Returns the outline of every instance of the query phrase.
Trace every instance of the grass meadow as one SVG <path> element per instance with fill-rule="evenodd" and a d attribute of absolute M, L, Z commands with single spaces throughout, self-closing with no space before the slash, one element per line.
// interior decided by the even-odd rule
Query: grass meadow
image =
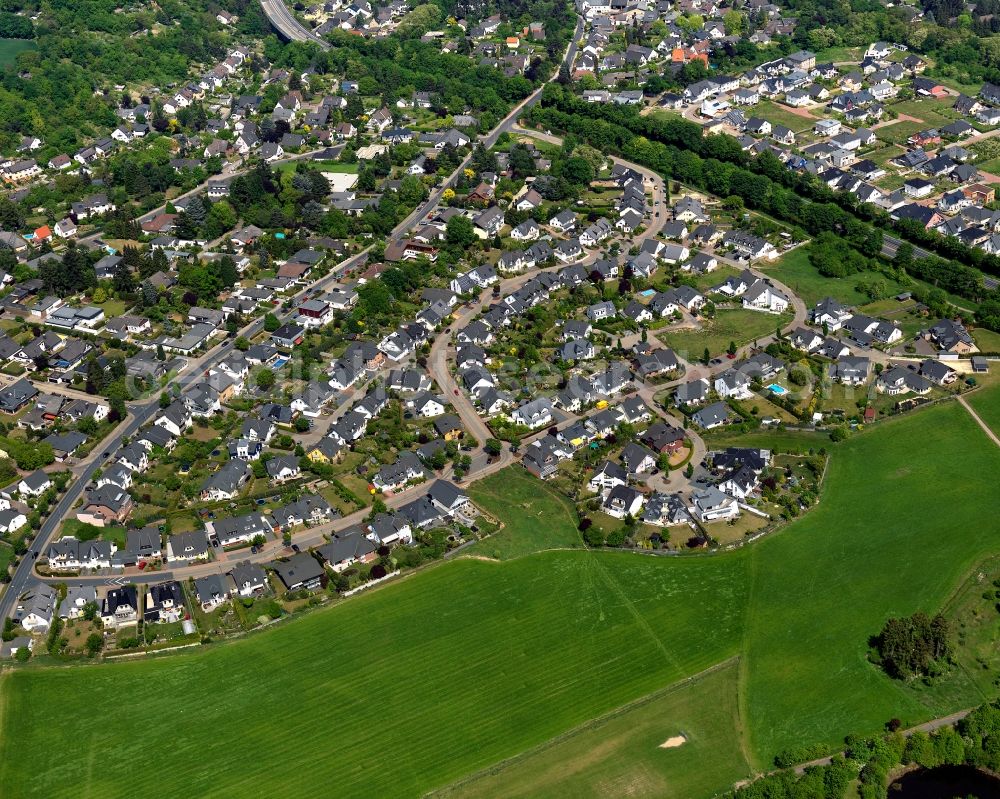
<path fill-rule="evenodd" d="M 846 733 L 873 731 L 895 716 L 910 724 L 980 701 L 980 693 L 967 683 L 926 696 L 892 682 L 866 661 L 867 640 L 889 616 L 940 609 L 984 558 L 1000 550 L 995 519 L 997 450 L 958 403 L 944 403 L 879 425 L 834 447 L 820 506 L 782 531 L 748 548 L 724 555 L 666 558 L 584 550 L 526 553 L 570 541 L 570 519 L 540 537 L 540 517 L 563 518 L 548 488 L 507 471 L 477 489 L 477 498 L 507 523 L 503 562 L 459 558 L 257 635 L 186 654 L 138 662 L 59 667 L 31 664 L 0 677 L 0 789 L 4 796 L 98 797 L 147 793 L 231 796 L 248 789 L 297 796 L 324 784 L 337 796 L 415 796 L 450 786 L 459 795 L 559 796 L 613 795 L 709 797 L 752 768 L 765 770 L 779 750 L 816 742 L 836 746 Z M 667 690 L 681 681 L 731 659 L 737 665 Z M 685 746 L 661 751 L 657 744 L 678 733 L 691 736 Z M 163 752 L 162 762 L 149 763 L 149 752 Z"/>
<path fill-rule="evenodd" d="M 723 355 L 731 342 L 739 346 L 775 333 L 776 328 L 786 326 L 793 316 L 790 312 L 778 315 L 740 308 L 719 308 L 714 318 L 703 322 L 699 329 L 660 330 L 656 335 L 665 345 L 671 347 L 682 357 L 690 361 L 700 359 L 707 347 L 712 357 Z"/>
<path fill-rule="evenodd" d="M 612 796 L 655 796 L 664 799 L 680 799 L 709 795 L 721 784 L 732 783 L 749 776 L 749 768 L 742 750 L 738 719 L 737 662 L 728 660 L 721 668 L 696 679 L 651 695 L 608 716 L 573 730 L 549 744 L 434 795 L 440 799 L 486 799 L 501 796 L 511 799 L 599 799 Z M 673 737 L 683 737 L 683 743 L 669 748 L 662 746 Z"/>
<path fill-rule="evenodd" d="M 551 491 L 539 489 L 540 483 L 525 470 L 518 468 L 501 471 L 473 484 L 469 492 L 477 505 L 505 524 L 504 528 L 466 550 L 469 554 L 480 555 L 502 560 L 507 560 L 543 550 L 579 548 L 583 546 L 574 511 L 567 499 Z"/>
<path fill-rule="evenodd" d="M 967 400 L 977 414 L 990 428 L 995 434 L 1000 435 L 1000 382 L 995 382 L 980 388 L 968 395 Z M 996 369 L 996 364 L 990 364 Z M 994 380 L 992 375 L 989 380 Z"/>

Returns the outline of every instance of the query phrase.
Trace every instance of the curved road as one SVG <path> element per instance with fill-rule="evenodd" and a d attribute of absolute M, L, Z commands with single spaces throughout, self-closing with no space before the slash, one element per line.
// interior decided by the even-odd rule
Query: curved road
<path fill-rule="evenodd" d="M 154 416 L 158 408 L 158 393 L 144 401 L 129 406 L 131 419 L 112 433 L 81 467 L 80 472 L 43 523 L 26 556 L 22 558 L 0 599 L 0 619 L 7 617 L 12 611 L 17 600 L 31 582 L 40 578 L 33 575 L 33 553 L 40 553 L 83 494 L 85 488 L 104 461 L 103 452 L 115 453 L 122 445 L 122 440 L 133 435 Z M 273 24 L 290 39 L 315 42 L 327 49 L 330 45 L 304 29 L 279 0 L 261 0 L 262 8 Z M 184 372 L 171 384 L 181 391 L 200 380 L 205 371 L 215 366 L 227 356 L 232 338 L 227 338 L 199 358 L 188 362 Z M 471 153 L 428 199 L 395 227 L 388 239 L 394 239 L 404 235 L 433 211 L 445 189 L 452 185 L 471 159 Z M 337 265 L 331 272 L 290 298 L 292 304 L 338 280 L 347 271 L 363 263 L 368 253 L 367 248 Z M 521 114 L 540 100 L 543 84 L 517 106 L 488 134 L 480 140 L 485 147 L 491 147 L 502 133 L 510 131 Z M 479 479 L 509 464 L 513 460 L 509 452 L 491 462 L 480 448 L 474 456 L 472 470 Z M 564 57 L 564 63 L 571 64 L 583 32 L 584 18 L 578 17 L 577 25 Z M 216 562 L 184 569 L 186 577 L 223 570 L 226 564 Z M 262 331 L 264 322 L 262 316 L 249 324 L 237 333 L 250 339 Z M 415 490 L 398 494 L 386 501 L 391 506 L 414 498 L 427 489 L 418 485 Z M 142 582 L 168 579 L 170 572 L 159 572 L 146 577 L 131 574 L 127 579 Z M 304 544 L 321 533 L 326 527 L 310 529 L 296 538 Z M 261 562 L 272 558 L 275 552 L 268 548 L 253 559 Z M 294 315 L 292 310 L 279 315 L 280 321 L 287 321 Z M 94 577 L 85 579 L 90 582 L 105 583 L 109 577 Z M 347 518 L 334 523 L 338 528 L 349 523 Z"/>
<path fill-rule="evenodd" d="M 274 28 L 288 41 L 313 42 L 325 50 L 330 49 L 331 44 L 311 31 L 300 23 L 291 12 L 282 0 L 260 0 L 262 9 Z"/>

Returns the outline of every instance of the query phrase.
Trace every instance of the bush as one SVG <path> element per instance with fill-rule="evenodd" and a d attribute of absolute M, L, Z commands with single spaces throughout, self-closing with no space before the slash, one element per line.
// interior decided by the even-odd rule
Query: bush
<path fill-rule="evenodd" d="M 605 542 L 604 533 L 599 529 L 590 525 L 583 533 L 583 537 L 585 542 L 589 547 L 596 548 L 603 546 Z"/>

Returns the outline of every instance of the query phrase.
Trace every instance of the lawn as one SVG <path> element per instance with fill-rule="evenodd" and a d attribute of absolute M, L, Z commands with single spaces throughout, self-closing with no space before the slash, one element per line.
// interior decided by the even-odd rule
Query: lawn
<path fill-rule="evenodd" d="M 993 353 L 1000 352 L 1000 333 L 984 328 L 977 328 L 971 332 L 975 341 L 979 351 Z"/>
<path fill-rule="evenodd" d="M 500 564 L 467 559 L 455 561 L 257 635 L 160 660 L 53 669 L 29 668 L 1 678 L 0 785 L 5 796 L 98 797 L 144 794 L 232 796 L 247 790 L 303 796 L 322 784 L 335 785 L 338 797 L 414 796 L 519 753 L 598 716 L 735 655 L 748 583 L 744 559 L 691 559 L 671 569 L 655 558 L 581 551 L 545 553 Z M 161 745 L 171 748 L 170 768 L 135 768 L 146 752 Z M 85 761 L 51 758 L 52 751 L 102 751 L 102 758 Z M 219 740 L 240 740 L 240 746 L 218 746 Z M 101 723 L 95 723 L 94 708 L 101 708 Z M 150 724 L 150 719 L 170 719 L 169 724 Z M 379 750 L 394 756 L 372 760 Z"/>
<path fill-rule="evenodd" d="M 777 327 L 787 325 L 791 318 L 791 314 L 774 315 L 761 312 L 738 308 L 718 310 L 714 319 L 704 322 L 702 329 L 693 329 L 665 331 L 656 334 L 661 341 L 675 350 L 679 357 L 692 362 L 701 359 L 706 346 L 712 356 L 723 355 L 732 341 L 738 346 L 773 334 Z"/>
<path fill-rule="evenodd" d="M 980 417 L 996 434 L 1000 435 L 1000 383 L 983 387 L 968 395 L 966 399 Z M 981 380 L 981 375 L 976 377 Z"/>
<path fill-rule="evenodd" d="M 933 126 L 923 122 L 914 122 L 906 120 L 898 120 L 890 124 L 879 128 L 875 130 L 878 139 L 893 144 L 903 144 L 914 134 Z"/>
<path fill-rule="evenodd" d="M 930 98 L 921 97 L 910 100 L 891 104 L 889 108 L 898 114 L 904 114 L 922 120 L 925 128 L 930 127 L 943 127 L 962 116 L 954 111 L 954 98 L 949 97 L 938 100 Z"/>
<path fill-rule="evenodd" d="M 568 501 L 550 489 L 519 466 L 508 468 L 472 485 L 470 493 L 475 503 L 488 513 L 504 522 L 504 528 L 465 551 L 470 554 L 483 555 L 505 560 L 548 549 L 578 548 L 583 545 L 576 527 L 575 514 Z"/>
<path fill-rule="evenodd" d="M 747 116 L 756 116 L 767 120 L 773 125 L 779 124 L 787 127 L 797 134 L 805 131 L 811 131 L 816 119 L 815 117 L 807 117 L 796 113 L 789 108 L 769 101 L 761 101 L 747 112 Z"/>
<path fill-rule="evenodd" d="M 694 680 L 644 698 L 603 719 L 571 731 L 554 742 L 504 765 L 432 795 L 470 799 L 481 797 L 565 797 L 569 799 L 617 796 L 656 796 L 665 799 L 680 799 L 709 795 L 721 784 L 734 782 L 749 775 L 737 727 L 737 664 L 730 662 L 723 667 Z M 680 746 L 664 749 L 662 745 L 675 735 L 685 738 Z"/>
<path fill-rule="evenodd" d="M 37 49 L 37 46 L 34 41 L 21 39 L 0 39 L 0 68 L 5 68 L 14 64 L 18 54 L 25 51 Z"/>
<path fill-rule="evenodd" d="M 864 53 L 864 48 L 860 47 L 851 47 L 837 46 L 820 50 L 816 52 L 816 57 L 817 63 L 834 62 L 859 62 Z"/>
<path fill-rule="evenodd" d="M 6 574 L 9 566 L 14 557 L 14 548 L 5 542 L 0 542 L 0 574 Z"/>
<path fill-rule="evenodd" d="M 760 268 L 775 279 L 785 284 L 803 299 L 807 307 L 811 307 L 826 297 L 832 297 L 849 306 L 857 306 L 869 301 L 867 296 L 855 288 L 861 279 L 871 279 L 872 275 L 857 274 L 846 278 L 834 278 L 822 276 L 809 261 L 807 247 L 798 247 L 774 262 L 760 264 Z M 886 282 L 890 293 L 895 293 L 903 289 L 898 285 L 878 275 Z"/>
<path fill-rule="evenodd" d="M 777 751 L 818 741 L 834 748 L 848 732 L 872 732 L 896 716 L 907 726 L 981 700 L 961 684 L 926 696 L 891 681 L 866 661 L 867 641 L 888 616 L 939 610 L 979 563 L 999 551 L 994 524 L 983 523 L 994 497 L 998 450 L 957 403 L 946 403 L 880 424 L 835 446 L 824 436 L 754 434 L 739 439 L 744 446 L 826 446 L 833 452 L 820 504 L 780 533 L 732 554 L 665 559 L 589 550 L 545 552 L 497 563 L 461 558 L 262 633 L 160 660 L 65 668 L 25 667 L 0 676 L 0 782 L 5 796 L 102 796 L 149 793 L 230 796 L 247 789 L 298 796 L 330 782 L 339 796 L 415 796 L 529 752 L 510 773 L 515 795 L 606 795 L 707 797 L 725 789 L 745 768 L 734 750 L 731 689 L 670 691 L 625 709 L 590 732 L 566 733 L 739 654 L 738 713 L 751 766 L 765 769 Z M 505 472 L 479 494 L 485 505 L 521 531 L 531 514 L 492 504 L 524 502 L 526 486 Z M 170 746 L 170 769 L 135 769 L 144 753 Z M 649 743 L 691 731 L 691 741 L 658 760 Z M 79 752 L 78 759 L 51 758 L 59 751 Z M 550 760 L 537 748 L 555 739 Z M 376 751 L 393 751 L 393 757 L 371 759 Z M 240 740 L 240 746 L 218 746 L 220 740 Z M 486 782 L 482 795 L 497 795 Z"/>

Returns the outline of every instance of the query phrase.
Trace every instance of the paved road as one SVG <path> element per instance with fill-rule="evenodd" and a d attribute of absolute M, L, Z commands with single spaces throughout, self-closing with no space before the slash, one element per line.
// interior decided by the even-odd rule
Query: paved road
<path fill-rule="evenodd" d="M 27 556 L 21 560 L 7 588 L 0 598 L 0 619 L 9 615 L 19 597 L 32 580 L 34 560 L 31 553 L 43 551 L 63 520 L 70 516 L 72 509 L 104 459 L 102 452 L 116 453 L 125 437 L 131 436 L 154 416 L 158 408 L 158 396 L 130 406 L 132 419 L 113 433 L 82 467 L 80 479 L 74 480 L 43 524 Z M 205 371 L 217 365 L 228 353 L 232 339 L 227 338 L 200 357 L 191 361 L 183 373 L 171 383 L 181 391 L 200 380 Z M 446 187 L 451 186 L 471 159 L 471 153 L 427 200 L 404 219 L 389 235 L 390 240 L 402 235 L 429 215 L 440 200 Z M 290 298 L 292 306 L 308 294 L 323 290 L 340 279 L 344 273 L 363 263 L 370 248 L 366 249 L 341 262 L 326 276 L 308 286 Z M 491 132 L 481 139 L 485 147 L 493 146 L 500 135 L 511 130 L 520 114 L 539 101 L 543 87 L 539 88 L 514 108 Z M 513 460 L 509 453 L 493 462 L 480 450 L 474 455 L 469 477 L 481 478 L 508 465 Z M 583 19 L 579 16 L 573 38 L 567 47 L 563 62 L 571 64 L 583 29 Z M 262 316 L 250 323 L 237 333 L 249 339 L 263 331 L 264 321 Z M 282 7 L 289 18 L 290 14 L 279 0 L 262 0 L 262 5 L 270 19 L 281 18 L 281 10 L 274 11 L 275 4 Z M 417 496 L 417 492 L 404 492 L 388 499 L 387 505 L 400 504 Z M 300 537 L 307 547 L 322 528 L 313 528 Z M 275 553 L 267 549 L 253 559 L 261 562 L 271 559 Z M 350 525 L 352 516 L 335 523 L 338 529 Z M 290 320 L 295 311 L 277 314 L 282 321 Z M 185 570 L 185 576 L 197 576 L 197 571 Z M 98 582 L 107 582 L 108 577 L 92 578 Z M 144 579 L 165 579 L 161 571 L 153 578 Z M 214 567 L 218 571 L 219 563 L 194 568 Z M 146 219 L 158 213 L 158 209 L 141 218 Z M 311 157 L 311 153 L 284 160 Z M 356 521 L 368 514 L 366 509 Z"/>
<path fill-rule="evenodd" d="M 262 9 L 274 28 L 287 40 L 305 42 L 312 42 L 325 50 L 330 49 L 331 44 L 311 31 L 300 23 L 291 12 L 282 0 L 260 0 Z"/>
<path fill-rule="evenodd" d="M 899 247 L 903 243 L 900 239 L 883 233 L 883 243 L 881 253 L 884 257 L 893 258 Z M 1000 285 L 1000 279 L 983 274 L 983 285 L 990 290 L 996 290 Z M 913 257 L 921 259 L 931 257 L 935 254 L 914 245 L 910 245 L 913 246 Z M 1000 127 L 996 130 L 1000 131 Z"/>

